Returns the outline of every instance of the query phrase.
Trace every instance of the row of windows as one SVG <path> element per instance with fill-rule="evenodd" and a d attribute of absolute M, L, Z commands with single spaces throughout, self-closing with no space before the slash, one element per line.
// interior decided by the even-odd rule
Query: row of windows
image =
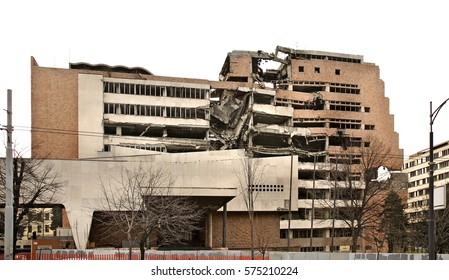
<path fill-rule="evenodd" d="M 302 188 L 298 190 L 298 199 L 330 199 L 334 197 L 334 194 L 337 200 L 348 200 L 356 198 L 360 198 L 362 194 L 362 190 L 355 189 L 351 190 L 347 188 L 339 188 L 335 193 L 335 189 L 329 190 L 317 189 L 313 190 L 307 189 L 302 189 Z"/>
<path fill-rule="evenodd" d="M 360 89 L 356 88 L 337 87 L 332 87 L 334 86 L 330 87 L 330 92 L 338 93 L 353 94 L 360 94 Z"/>
<path fill-rule="evenodd" d="M 160 106 L 140 105 L 130 104 L 126 104 L 104 103 L 104 114 L 117 114 L 126 115 L 147 116 L 151 116 L 173 118 L 198 119 L 206 119 L 206 114 L 208 114 L 208 110 L 195 108 L 174 107 Z"/>
<path fill-rule="evenodd" d="M 160 146 L 150 145 L 152 146 L 144 145 L 135 145 L 125 144 L 121 144 L 117 146 L 128 148 L 144 150 L 160 152 L 165 152 L 167 151 L 165 146 Z M 108 152 L 111 151 L 111 145 L 107 144 L 105 144 L 103 150 L 104 152 Z"/>
<path fill-rule="evenodd" d="M 426 216 L 425 212 L 421 211 L 420 212 L 416 212 L 408 213 L 407 215 L 407 219 L 418 219 L 427 218 L 427 214 Z"/>
<path fill-rule="evenodd" d="M 346 129 L 362 129 L 361 120 L 338 119 L 329 119 L 329 128 Z M 295 127 L 301 126 L 302 127 L 324 127 L 328 120 L 319 118 L 293 118 L 293 122 Z M 364 125 L 364 130 L 375 130 L 375 125 L 368 124 Z"/>
<path fill-rule="evenodd" d="M 419 200 L 421 201 L 417 201 L 409 203 L 408 204 L 408 208 L 419 208 L 424 207 L 428 205 L 428 200 Z"/>
<path fill-rule="evenodd" d="M 344 57 L 333 56 L 325 55 L 310 54 L 304 53 L 296 53 L 293 58 L 308 59 L 330 60 L 334 61 L 338 61 L 354 63 L 359 63 L 363 62 L 359 59 Z"/>
<path fill-rule="evenodd" d="M 312 109 L 314 108 L 314 104 L 313 101 L 304 101 L 289 99 L 278 98 L 277 97 L 275 106 L 283 106 L 288 107 L 286 106 L 290 105 L 295 109 L 300 109 L 304 110 L 308 109 Z"/>
<path fill-rule="evenodd" d="M 331 86 L 345 87 L 354 88 L 358 88 L 358 85 L 354 84 L 350 84 L 338 83 L 330 83 Z"/>
<path fill-rule="evenodd" d="M 410 172 L 409 175 L 410 178 L 413 177 L 423 174 L 427 173 L 429 169 L 430 168 L 427 167 L 423 168 Z"/>
<path fill-rule="evenodd" d="M 429 156 L 425 156 L 427 157 L 422 157 L 406 163 L 404 164 L 404 168 L 409 168 L 413 167 L 422 163 L 428 162 L 430 158 Z M 434 154 L 434 159 L 435 159 L 449 155 L 449 149 L 445 149 L 445 150 L 435 153 Z M 446 165 L 445 167 L 447 167 Z"/>
<path fill-rule="evenodd" d="M 361 103 L 357 102 L 330 101 L 330 103 L 329 110 L 340 111 L 357 112 L 361 112 Z M 276 105 L 279 106 L 287 106 L 291 104 L 294 109 L 309 109 L 313 108 L 312 103 L 314 102 L 310 101 L 304 101 L 289 99 L 281 98 L 277 98 L 276 101 Z M 370 111 L 370 107 L 365 107 L 363 112 L 369 113 Z"/>
<path fill-rule="evenodd" d="M 294 118 L 293 121 L 296 122 L 312 123 L 321 122 L 325 122 L 325 119 L 317 118 Z"/>
<path fill-rule="evenodd" d="M 311 235 L 312 231 L 309 229 L 294 229 L 292 230 L 291 230 L 293 239 L 294 238 L 310 238 L 312 234 Z M 352 232 L 351 229 L 347 228 L 335 228 L 334 233 L 334 237 L 348 237 L 352 236 Z M 327 231 L 324 229 L 314 229 L 313 232 L 313 237 L 324 237 L 326 236 L 325 232 Z M 286 229 L 281 229 L 280 232 L 280 239 L 284 239 L 288 238 L 288 234 L 287 236 L 288 230 Z"/>
<path fill-rule="evenodd" d="M 50 225 L 45 225 L 44 230 L 46 233 L 50 232 Z M 37 225 L 37 232 L 40 233 L 42 232 L 42 225 Z M 29 233 L 33 232 L 33 227 L 32 225 L 28 225 L 28 232 L 31 232 Z"/>
<path fill-rule="evenodd" d="M 251 188 L 252 191 L 261 192 L 283 192 L 284 190 L 284 186 L 282 185 L 252 185 Z"/>
<path fill-rule="evenodd" d="M 428 177 L 422 179 L 410 182 L 409 187 L 414 187 L 426 184 L 428 184 Z M 445 180 L 449 178 L 449 172 L 445 172 L 447 173 L 444 173 L 437 175 L 434 176 L 434 181 L 438 181 Z"/>
<path fill-rule="evenodd" d="M 310 238 L 311 234 L 311 230 L 309 229 L 293 229 L 292 231 L 291 229 L 292 235 L 292 237 L 296 239 L 297 238 Z M 313 230 L 313 237 L 325 237 L 325 230 L 321 229 L 315 229 L 317 230 Z M 280 237 L 281 239 L 285 239 L 288 238 L 288 230 L 286 229 L 281 229 L 280 232 Z"/>
<path fill-rule="evenodd" d="M 359 112 L 361 111 L 361 107 L 359 102 L 352 102 L 334 101 L 330 101 L 330 110 L 345 111 Z"/>
<path fill-rule="evenodd" d="M 410 178 L 413 177 L 423 174 L 425 174 L 429 172 L 429 167 L 426 167 L 410 172 L 409 175 Z M 434 166 L 435 170 L 444 168 L 449 167 L 449 160 L 447 161 L 446 161 L 439 163 Z"/>
<path fill-rule="evenodd" d="M 410 182 L 409 185 L 409 187 L 414 187 L 426 184 L 428 184 L 428 179 L 426 176 L 426 178 Z"/>
<path fill-rule="evenodd" d="M 359 120 L 340 119 L 330 119 L 330 123 L 329 124 L 330 128 L 347 129 L 360 129 L 361 127 L 361 121 Z"/>
<path fill-rule="evenodd" d="M 313 246 L 315 247 L 302 247 L 300 248 L 300 252 L 323 252 L 325 248 L 323 247 L 317 246 Z M 330 246 L 332 252 L 337 252 L 341 250 L 340 246 Z M 372 246 L 368 245 L 366 245 L 365 248 L 366 251 L 370 251 L 372 250 Z M 356 248 L 357 251 L 360 250 L 360 245 L 357 245 Z M 351 251 L 352 246 L 348 246 Z"/>
<path fill-rule="evenodd" d="M 417 197 L 425 195 L 428 195 L 429 191 L 428 189 L 423 189 L 421 190 L 416 190 L 418 191 L 408 193 L 408 197 L 411 198 Z"/>
<path fill-rule="evenodd" d="M 304 66 L 300 66 L 299 65 L 298 70 L 300 73 L 304 73 L 305 72 L 305 68 Z M 319 74 L 321 71 L 320 67 L 314 67 L 314 73 Z M 341 75 L 341 69 L 335 69 L 335 75 Z"/>
<path fill-rule="evenodd" d="M 136 95 L 156 96 L 171 97 L 183 98 L 198 99 L 208 99 L 209 91 L 208 89 L 197 88 L 183 87 L 162 86 L 139 84 L 124 83 L 108 82 L 103 82 L 103 89 L 105 93 L 131 94 Z"/>

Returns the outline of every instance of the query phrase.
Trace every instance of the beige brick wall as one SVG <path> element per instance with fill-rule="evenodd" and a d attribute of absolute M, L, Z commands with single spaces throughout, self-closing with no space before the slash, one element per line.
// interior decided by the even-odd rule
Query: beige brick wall
<path fill-rule="evenodd" d="M 32 110 L 31 118 L 32 132 L 32 152 L 34 157 L 41 158 L 78 158 L 78 126 L 77 122 L 78 118 L 77 79 L 77 72 L 63 69 L 41 68 L 32 58 L 31 73 L 31 104 L 32 108 L 40 108 L 37 110 Z"/>

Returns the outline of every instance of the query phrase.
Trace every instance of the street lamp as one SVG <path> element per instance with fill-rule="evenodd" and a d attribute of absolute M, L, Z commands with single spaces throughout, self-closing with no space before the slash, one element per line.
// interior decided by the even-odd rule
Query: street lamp
<path fill-rule="evenodd" d="M 432 102 L 430 102 L 430 122 L 429 145 L 429 209 L 428 232 L 428 246 L 429 260 L 436 260 L 435 249 L 435 234 L 434 201 L 434 157 L 433 132 L 432 128 L 434 121 L 442 107 L 444 106 L 449 99 L 448 97 L 441 105 L 440 104 L 434 112 L 432 109 Z"/>

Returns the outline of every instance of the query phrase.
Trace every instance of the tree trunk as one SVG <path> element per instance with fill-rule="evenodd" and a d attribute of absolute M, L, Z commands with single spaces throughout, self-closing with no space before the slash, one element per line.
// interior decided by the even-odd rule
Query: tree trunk
<path fill-rule="evenodd" d="M 250 240 L 251 244 L 251 259 L 253 260 L 255 259 L 254 254 L 254 232 L 253 217 L 251 217 L 250 220 L 250 236 L 251 242 Z"/>
<path fill-rule="evenodd" d="M 142 233 L 139 243 L 140 253 L 140 259 L 143 260 L 145 259 L 145 248 L 146 242 L 148 238 L 149 234 L 145 233 Z"/>
<path fill-rule="evenodd" d="M 132 247 L 134 242 L 133 241 L 131 234 L 128 232 L 127 236 L 128 238 L 128 260 L 131 260 L 132 258 Z"/>

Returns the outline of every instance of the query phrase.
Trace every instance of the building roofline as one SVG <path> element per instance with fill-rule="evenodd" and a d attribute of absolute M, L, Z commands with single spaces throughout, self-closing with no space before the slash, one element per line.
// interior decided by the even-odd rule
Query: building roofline
<path fill-rule="evenodd" d="M 77 63 L 69 63 L 69 69 L 79 69 L 86 70 L 103 71 L 116 72 L 127 73 L 140 74 L 153 75 L 151 72 L 146 69 L 142 67 L 129 67 L 121 65 L 112 66 L 105 64 L 92 64 L 84 62 L 79 62 Z"/>

